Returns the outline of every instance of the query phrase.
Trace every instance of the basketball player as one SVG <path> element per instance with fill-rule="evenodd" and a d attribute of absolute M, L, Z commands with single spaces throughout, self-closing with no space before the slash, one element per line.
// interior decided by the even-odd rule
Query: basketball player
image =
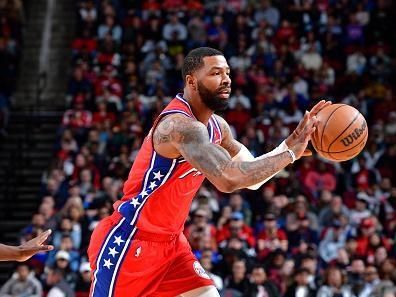
<path fill-rule="evenodd" d="M 39 252 L 44 252 L 49 251 L 53 249 L 53 245 L 45 245 L 43 244 L 51 233 L 51 230 L 47 230 L 36 237 L 19 246 L 11 246 L 0 244 L 0 261 L 17 261 L 22 262 L 27 260 Z"/>
<path fill-rule="evenodd" d="M 89 259 L 93 273 L 90 297 L 170 296 L 201 297 L 215 297 L 219 295 L 210 278 L 191 252 L 189 245 L 182 232 L 194 196 L 206 177 L 219 191 L 230 192 L 244 188 L 256 189 L 267 180 L 289 164 L 303 156 L 310 137 L 315 129 L 317 112 L 330 103 L 322 101 L 306 114 L 294 132 L 277 148 L 268 154 L 254 158 L 245 147 L 232 137 L 228 124 L 213 112 L 226 109 L 231 90 L 230 69 L 223 54 L 215 49 L 203 47 L 191 51 L 185 58 L 182 73 L 185 85 L 183 94 L 178 94 L 161 113 L 145 139 L 124 186 L 124 197 L 115 203 L 113 215 L 101 221 L 93 232 L 88 251 Z"/>

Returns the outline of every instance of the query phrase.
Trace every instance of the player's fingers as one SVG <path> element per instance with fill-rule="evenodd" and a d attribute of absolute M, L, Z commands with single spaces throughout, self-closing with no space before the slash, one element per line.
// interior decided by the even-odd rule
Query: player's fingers
<path fill-rule="evenodd" d="M 304 134 L 310 133 L 309 131 L 314 127 L 316 126 L 318 121 L 316 116 L 311 117 L 313 118 L 309 118 L 305 125 L 304 130 Z"/>
<path fill-rule="evenodd" d="M 40 250 L 43 251 L 50 251 L 54 249 L 54 246 L 52 245 L 42 245 Z"/>
<path fill-rule="evenodd" d="M 308 128 L 304 134 L 304 141 L 309 141 L 311 139 L 311 135 L 313 134 L 316 129 L 316 127 L 315 126 L 311 126 L 309 129 Z"/>
<path fill-rule="evenodd" d="M 36 246 L 28 249 L 34 252 L 45 251 L 50 251 L 54 249 L 54 246 L 50 245 L 38 245 L 40 246 Z"/>
<path fill-rule="evenodd" d="M 320 101 L 312 108 L 310 112 L 312 116 L 316 115 L 319 111 L 328 106 L 332 104 L 332 103 L 333 102 L 329 101 L 322 100 Z"/>
<path fill-rule="evenodd" d="M 308 149 L 306 149 L 303 153 L 302 157 L 303 156 L 311 156 L 312 155 L 312 151 Z"/>
<path fill-rule="evenodd" d="M 310 111 L 311 114 L 315 115 L 322 107 L 325 102 L 325 100 L 322 100 L 320 101 L 316 104 L 314 105 Z"/>
<path fill-rule="evenodd" d="M 310 113 L 307 111 L 306 111 L 303 118 L 298 125 L 296 129 L 296 131 L 297 131 L 299 135 L 306 126 L 310 119 Z"/>
<path fill-rule="evenodd" d="M 47 231 L 41 233 L 37 238 L 38 243 L 41 244 L 47 240 L 49 236 L 52 232 L 52 231 L 53 230 L 50 229 L 46 230 Z"/>
<path fill-rule="evenodd" d="M 332 102 L 330 101 L 320 100 L 313 108 L 312 106 L 311 113 L 313 115 L 317 115 L 319 111 L 320 111 L 324 108 L 332 104 Z"/>

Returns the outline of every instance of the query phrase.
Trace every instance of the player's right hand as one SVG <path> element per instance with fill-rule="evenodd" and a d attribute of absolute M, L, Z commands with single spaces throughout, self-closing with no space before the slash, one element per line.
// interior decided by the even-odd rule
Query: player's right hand
<path fill-rule="evenodd" d="M 307 155 L 306 150 L 308 143 L 311 138 L 312 133 L 315 131 L 318 120 L 317 121 L 316 115 L 307 111 L 298 126 L 300 129 L 298 134 L 293 132 L 294 136 L 293 142 L 287 145 L 293 151 L 297 160 L 303 156 Z"/>

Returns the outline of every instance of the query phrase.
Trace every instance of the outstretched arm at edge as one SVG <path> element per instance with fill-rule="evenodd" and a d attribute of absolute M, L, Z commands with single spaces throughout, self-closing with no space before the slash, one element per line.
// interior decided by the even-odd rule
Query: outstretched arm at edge
<path fill-rule="evenodd" d="M 232 192 L 238 189 L 245 188 L 256 184 L 272 176 L 292 162 L 293 158 L 289 152 L 285 152 L 275 155 L 252 161 L 233 161 L 227 150 L 220 146 L 210 143 L 206 126 L 197 121 L 182 115 L 171 115 L 163 119 L 154 131 L 153 139 L 155 144 L 169 143 L 193 166 L 207 177 L 220 191 L 227 192 Z M 301 156 L 309 140 L 310 136 L 315 129 L 314 125 L 316 122 L 312 120 L 307 115 L 306 120 L 310 122 L 305 132 L 301 142 L 292 149 L 297 158 Z"/>
<path fill-rule="evenodd" d="M 12 246 L 0 244 L 0 261 L 18 261 L 22 262 L 28 259 L 34 255 L 39 252 L 45 251 L 49 251 L 53 249 L 53 246 L 49 245 L 45 245 L 43 244 L 51 233 L 51 230 L 47 230 L 36 237 L 25 243 L 19 246 Z"/>

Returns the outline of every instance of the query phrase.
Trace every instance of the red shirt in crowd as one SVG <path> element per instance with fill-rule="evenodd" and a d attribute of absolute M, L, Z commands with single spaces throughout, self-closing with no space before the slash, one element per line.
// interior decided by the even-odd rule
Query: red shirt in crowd
<path fill-rule="evenodd" d="M 270 234 L 267 229 L 266 231 L 265 229 L 259 233 L 257 243 L 258 257 L 259 259 L 263 259 L 269 255 L 272 252 L 278 248 L 279 248 L 279 243 L 276 242 L 284 241 L 288 241 L 287 236 L 285 232 L 283 230 L 279 229 L 276 230 L 275 234 Z"/>
<path fill-rule="evenodd" d="M 72 49 L 74 50 L 81 51 L 85 51 L 89 53 L 91 53 L 97 49 L 97 42 L 95 39 L 91 38 L 76 38 L 72 43 Z"/>
<path fill-rule="evenodd" d="M 252 228 L 245 224 L 244 223 L 238 235 L 239 239 L 246 241 L 247 243 L 250 247 L 254 247 L 255 245 L 255 237 L 254 237 Z M 217 232 L 217 242 L 219 243 L 226 240 L 230 239 L 231 235 L 231 231 L 229 227 L 229 224 L 228 224 L 224 226 Z"/>

